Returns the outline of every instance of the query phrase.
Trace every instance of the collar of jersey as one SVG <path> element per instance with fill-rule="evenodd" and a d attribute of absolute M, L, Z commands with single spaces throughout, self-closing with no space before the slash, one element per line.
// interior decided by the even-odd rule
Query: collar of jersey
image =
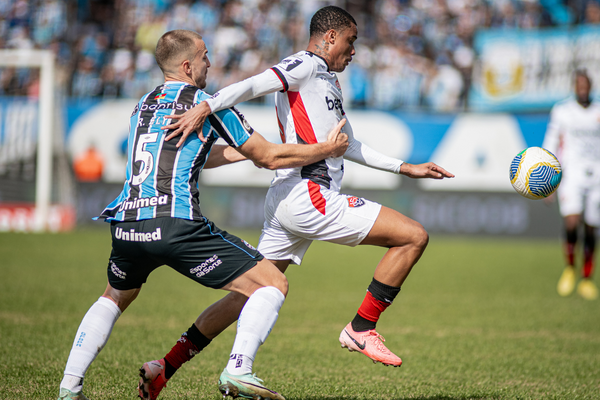
<path fill-rule="evenodd" d="M 327 72 L 330 72 L 329 66 L 327 61 L 322 57 L 312 52 L 307 50 L 306 52 L 312 55 L 317 57 L 322 60 L 325 64 L 327 68 Z"/>
<path fill-rule="evenodd" d="M 173 84 L 183 84 L 191 86 L 195 86 L 187 82 L 172 80 L 168 80 L 163 83 L 163 87 L 164 85 Z"/>

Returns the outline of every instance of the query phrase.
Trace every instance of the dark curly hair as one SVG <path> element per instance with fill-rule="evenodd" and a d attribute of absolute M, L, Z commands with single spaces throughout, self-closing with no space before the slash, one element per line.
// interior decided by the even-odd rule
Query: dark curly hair
<path fill-rule="evenodd" d="M 332 29 L 340 31 L 346 28 L 350 28 L 352 24 L 356 25 L 355 19 L 345 10 L 336 6 L 327 6 L 318 10 L 311 19 L 309 32 L 310 36 L 321 35 Z"/>

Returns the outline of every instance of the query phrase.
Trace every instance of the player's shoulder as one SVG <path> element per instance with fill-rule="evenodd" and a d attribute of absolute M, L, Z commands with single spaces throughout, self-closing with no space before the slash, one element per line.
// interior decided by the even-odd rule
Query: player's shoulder
<path fill-rule="evenodd" d="M 561 113 L 568 112 L 573 109 L 577 107 L 577 103 L 574 97 L 570 97 L 566 98 L 557 102 L 552 108 L 552 112 L 555 113 Z"/>
<path fill-rule="evenodd" d="M 306 61 L 310 61 L 311 59 L 311 53 L 307 51 L 300 51 L 296 53 L 295 53 L 284 58 L 281 62 L 283 63 L 287 63 L 292 62 L 296 60 Z"/>
<path fill-rule="evenodd" d="M 310 69 L 308 70 L 314 69 L 316 65 L 315 60 L 310 52 L 306 51 L 301 51 L 284 58 L 276 67 L 285 71 L 289 72 L 301 66 L 303 70 Z"/>
<path fill-rule="evenodd" d="M 600 110 L 600 100 L 596 99 L 594 99 L 591 101 L 590 108 L 597 110 Z"/>

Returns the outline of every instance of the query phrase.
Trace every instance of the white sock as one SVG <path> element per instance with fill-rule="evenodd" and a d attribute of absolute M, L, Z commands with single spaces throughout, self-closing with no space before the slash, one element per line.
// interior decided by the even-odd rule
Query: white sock
<path fill-rule="evenodd" d="M 248 373 L 252 373 L 252 365 L 259 347 L 267 338 L 278 317 L 278 313 L 283 304 L 285 297 L 279 289 L 271 286 L 267 286 L 256 290 L 249 298 L 241 312 L 238 320 L 237 333 L 227 366 L 227 370 L 230 374 L 237 375 L 242 375 Z"/>
<path fill-rule="evenodd" d="M 60 387 L 68 389 L 75 392 L 81 391 L 84 376 L 88 368 L 101 350 L 107 342 L 115 323 L 121 314 L 119 307 L 111 300 L 101 296 L 90 308 L 84 317 L 79 327 L 65 368 L 63 380 Z"/>

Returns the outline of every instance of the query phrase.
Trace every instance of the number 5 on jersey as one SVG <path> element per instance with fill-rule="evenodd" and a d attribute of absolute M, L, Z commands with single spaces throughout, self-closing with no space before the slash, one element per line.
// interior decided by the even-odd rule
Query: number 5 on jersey
<path fill-rule="evenodd" d="M 134 162 L 141 162 L 140 168 L 138 174 L 132 177 L 131 184 L 134 185 L 140 185 L 147 179 L 153 169 L 154 163 L 153 154 L 145 149 L 147 144 L 156 142 L 157 139 L 160 132 L 155 132 L 153 133 L 147 133 L 139 136 L 134 155 Z"/>

